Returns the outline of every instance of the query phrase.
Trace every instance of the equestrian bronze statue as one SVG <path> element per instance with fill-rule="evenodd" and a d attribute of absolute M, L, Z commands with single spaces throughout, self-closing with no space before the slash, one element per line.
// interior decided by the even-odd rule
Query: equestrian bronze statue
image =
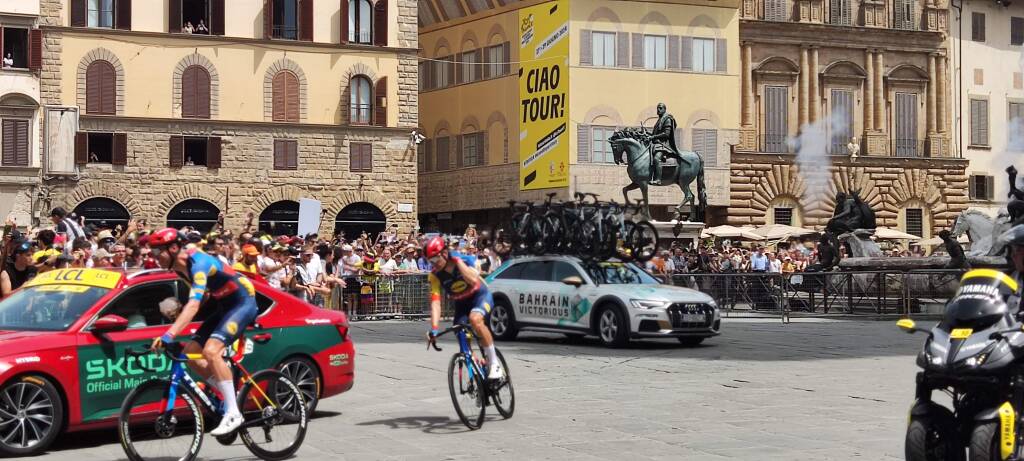
<path fill-rule="evenodd" d="M 658 104 L 659 119 L 651 133 L 641 128 L 627 128 L 615 132 L 608 140 L 611 144 L 616 164 L 626 163 L 631 184 L 623 188 L 623 195 L 626 202 L 630 202 L 628 192 L 639 188 L 642 193 L 642 202 L 644 216 L 650 220 L 648 185 L 660 186 L 676 185 L 682 190 L 684 197 L 682 201 L 675 209 L 675 219 L 682 220 L 683 207 L 687 205 L 691 206 L 690 221 L 703 221 L 707 205 L 706 187 L 704 180 L 704 161 L 697 153 L 688 151 L 680 152 L 676 147 L 674 137 L 676 122 L 666 111 L 665 104 Z M 696 197 L 689 186 L 695 179 L 697 184 L 697 192 Z M 623 152 L 627 156 L 623 162 Z"/>

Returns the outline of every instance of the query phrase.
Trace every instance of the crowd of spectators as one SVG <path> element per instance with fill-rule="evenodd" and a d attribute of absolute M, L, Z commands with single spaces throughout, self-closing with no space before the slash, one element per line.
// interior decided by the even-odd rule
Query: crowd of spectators
<path fill-rule="evenodd" d="M 273 287 L 320 306 L 326 305 L 337 288 L 352 294 L 364 294 L 378 277 L 428 272 L 430 265 L 421 250 L 427 238 L 434 235 L 415 232 L 401 236 L 396 225 L 372 237 L 365 233 L 351 238 L 341 234 L 326 239 L 316 235 L 277 235 L 253 229 L 254 214 L 249 213 L 245 226 L 235 231 L 223 227 L 223 215 L 212 230 L 204 232 L 187 226 L 180 229 L 187 237 L 190 245 L 216 257 L 236 269 L 262 277 Z M 60 207 L 51 211 L 49 226 L 20 231 L 11 217 L 5 223 L 3 244 L 0 254 L 4 263 L 0 275 L 0 297 L 5 297 L 38 273 L 61 268 L 158 269 L 147 243 L 148 236 L 154 229 L 143 220 L 132 220 L 112 228 L 88 224 L 85 217 L 70 214 Z M 476 257 L 476 268 L 486 274 L 500 266 L 502 260 L 477 233 L 473 226 L 461 236 L 448 236 L 451 250 Z"/>

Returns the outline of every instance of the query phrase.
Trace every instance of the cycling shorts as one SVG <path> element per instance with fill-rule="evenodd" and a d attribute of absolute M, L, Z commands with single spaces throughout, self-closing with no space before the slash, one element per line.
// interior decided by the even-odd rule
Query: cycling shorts
<path fill-rule="evenodd" d="M 243 333 L 245 329 L 253 323 L 258 313 L 255 297 L 250 295 L 244 290 L 237 290 L 233 295 L 220 300 L 221 308 L 203 322 L 191 339 L 204 346 L 208 339 L 213 338 L 222 342 L 225 346 L 229 346 L 237 340 Z"/>
<path fill-rule="evenodd" d="M 477 312 L 485 317 L 489 314 L 493 304 L 493 298 L 486 286 L 482 285 L 477 292 L 468 298 L 454 302 L 454 316 L 453 318 L 454 324 L 463 324 L 468 323 L 468 317 L 473 312 Z"/>

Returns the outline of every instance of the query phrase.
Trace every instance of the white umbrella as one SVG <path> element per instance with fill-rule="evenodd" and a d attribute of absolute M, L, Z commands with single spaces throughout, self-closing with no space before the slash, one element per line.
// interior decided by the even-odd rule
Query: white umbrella
<path fill-rule="evenodd" d="M 723 225 L 704 229 L 701 234 L 702 238 L 708 238 L 712 237 L 719 238 L 738 238 L 750 240 L 763 240 L 763 237 L 749 230 L 727 225 Z"/>
<path fill-rule="evenodd" d="M 921 239 L 920 237 L 897 230 L 885 227 L 878 227 L 874 234 L 874 238 L 882 240 L 905 240 L 916 241 Z"/>
<path fill-rule="evenodd" d="M 922 246 L 934 246 L 941 245 L 944 243 L 941 238 L 936 236 L 931 238 L 919 241 L 916 243 Z M 970 241 L 966 234 L 962 234 L 957 240 L 958 242 L 963 243 L 970 243 Z"/>
<path fill-rule="evenodd" d="M 760 235 L 762 239 L 771 240 L 785 240 L 794 237 L 800 237 L 819 233 L 813 230 L 781 224 L 772 224 L 759 227 L 751 231 L 754 233 Z"/>

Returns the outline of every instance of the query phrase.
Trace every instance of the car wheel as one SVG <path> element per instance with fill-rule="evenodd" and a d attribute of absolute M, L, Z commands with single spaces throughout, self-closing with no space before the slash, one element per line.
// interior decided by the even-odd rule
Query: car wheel
<path fill-rule="evenodd" d="M 46 449 L 58 435 L 63 425 L 63 403 L 55 386 L 47 379 L 38 375 L 27 375 L 10 381 L 0 388 L 0 455 L 13 456 L 26 456 L 36 454 Z"/>
<path fill-rule="evenodd" d="M 515 339 L 518 334 L 518 330 L 512 310 L 507 301 L 502 299 L 495 302 L 495 304 L 489 316 L 489 325 L 494 338 L 503 341 L 510 341 Z"/>
<path fill-rule="evenodd" d="M 624 318 L 620 311 L 613 307 L 606 307 L 600 311 L 598 322 L 598 335 L 605 345 L 611 347 L 619 347 L 623 346 L 628 342 L 629 336 L 629 332 Z"/>
<path fill-rule="evenodd" d="M 320 394 L 320 377 L 317 366 L 307 358 L 299 356 L 294 356 L 288 358 L 278 365 L 278 369 L 297 386 L 302 393 L 306 402 L 307 412 L 311 417 L 314 414 Z"/>
<path fill-rule="evenodd" d="M 678 340 L 682 345 L 691 347 L 700 345 L 706 338 L 702 337 L 677 337 Z"/>

